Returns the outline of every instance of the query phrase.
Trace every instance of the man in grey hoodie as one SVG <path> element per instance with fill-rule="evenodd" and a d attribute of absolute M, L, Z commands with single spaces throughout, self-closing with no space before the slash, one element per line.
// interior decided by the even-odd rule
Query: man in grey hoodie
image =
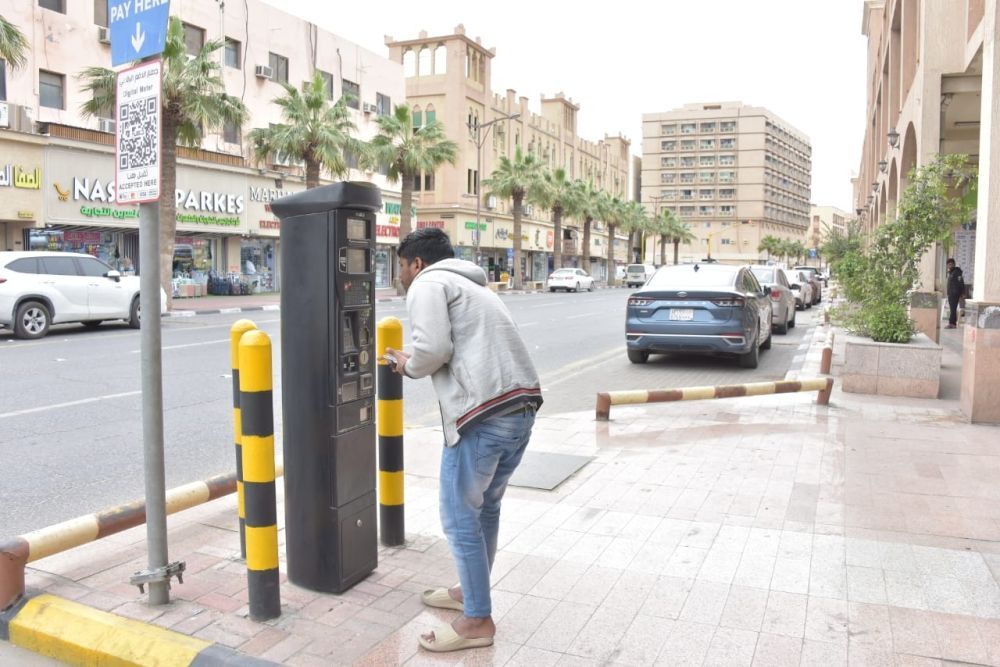
<path fill-rule="evenodd" d="M 401 241 L 398 251 L 401 281 L 408 294 L 406 300 L 412 331 L 412 353 L 389 349 L 386 353 L 395 359 L 395 371 L 413 379 L 430 375 L 440 404 L 445 443 L 440 471 L 440 511 L 442 523 L 459 574 L 460 586 L 424 591 L 423 602 L 430 606 L 461 610 L 464 616 L 419 638 L 426 650 L 441 652 L 492 645 L 495 626 L 491 617 L 490 572 L 497 548 L 500 505 L 509 480 L 520 461 L 530 437 L 535 415 L 542 402 L 538 376 L 512 317 L 497 295 L 487 288 L 485 271 L 471 262 L 455 259 L 450 240 L 440 228 L 425 228 L 414 231 Z"/>

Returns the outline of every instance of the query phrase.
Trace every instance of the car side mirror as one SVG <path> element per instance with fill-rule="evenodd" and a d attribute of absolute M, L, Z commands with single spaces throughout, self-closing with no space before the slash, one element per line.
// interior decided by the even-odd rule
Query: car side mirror
<path fill-rule="evenodd" d="M 772 288 L 770 285 L 766 285 L 762 287 L 762 293 L 766 296 L 770 296 L 772 292 Z"/>
<path fill-rule="evenodd" d="M 121 277 L 121 273 L 115 270 L 110 270 L 104 274 L 104 276 L 115 281 L 115 282 L 119 282 Z"/>

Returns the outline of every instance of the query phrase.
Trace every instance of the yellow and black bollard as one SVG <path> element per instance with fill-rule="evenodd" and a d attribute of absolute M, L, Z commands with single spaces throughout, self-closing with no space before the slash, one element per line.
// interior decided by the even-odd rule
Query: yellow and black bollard
<path fill-rule="evenodd" d="M 249 609 L 251 620 L 260 621 L 278 617 L 281 613 L 279 583 L 277 519 L 276 511 L 271 342 L 267 334 L 257 329 L 243 334 L 239 347 L 241 433 L 243 456 L 244 497 Z"/>
<path fill-rule="evenodd" d="M 377 376 L 377 405 L 380 524 L 381 542 L 387 546 L 397 546 L 405 543 L 404 504 L 403 423 L 403 378 L 395 372 L 384 358 L 387 346 L 400 351 L 403 346 L 403 330 L 401 321 L 394 317 L 386 317 L 378 322 L 376 348 L 378 357 Z"/>
<path fill-rule="evenodd" d="M 246 319 L 240 319 L 233 324 L 230 331 L 233 403 L 234 438 L 236 459 L 236 479 L 241 555 L 245 560 L 246 554 L 244 496 L 242 468 L 242 453 L 241 430 L 239 364 L 239 343 L 243 334 L 257 328 L 253 321 Z"/>

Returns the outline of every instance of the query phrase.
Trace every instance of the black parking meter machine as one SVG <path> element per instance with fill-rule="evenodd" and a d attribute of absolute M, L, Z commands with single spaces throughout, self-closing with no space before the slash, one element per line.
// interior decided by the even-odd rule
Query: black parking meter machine
<path fill-rule="evenodd" d="M 290 195 L 271 202 L 272 210 L 280 219 L 280 258 L 282 266 L 281 315 L 281 349 L 286 552 L 289 578 L 296 585 L 323 592 L 343 592 L 366 577 L 377 565 L 375 342 L 374 282 L 375 212 L 381 208 L 381 191 L 371 183 L 341 182 Z"/>

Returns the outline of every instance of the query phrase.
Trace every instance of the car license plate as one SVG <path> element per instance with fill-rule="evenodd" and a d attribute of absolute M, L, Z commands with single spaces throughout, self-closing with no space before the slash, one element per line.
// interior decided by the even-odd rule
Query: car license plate
<path fill-rule="evenodd" d="M 694 310 L 692 309 L 670 309 L 669 319 L 675 321 L 688 321 L 693 320 Z"/>

